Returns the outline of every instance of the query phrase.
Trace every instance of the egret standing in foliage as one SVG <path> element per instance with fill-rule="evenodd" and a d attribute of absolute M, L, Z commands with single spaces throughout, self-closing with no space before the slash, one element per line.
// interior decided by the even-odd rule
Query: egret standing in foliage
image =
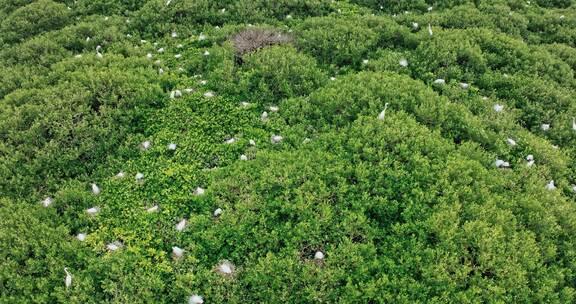
<path fill-rule="evenodd" d="M 92 192 L 95 195 L 99 195 L 101 192 L 100 188 L 94 183 L 91 184 Z"/>
<path fill-rule="evenodd" d="M 234 275 L 235 267 L 232 263 L 226 260 L 223 260 L 216 268 L 216 272 L 224 276 L 232 276 Z"/>
<path fill-rule="evenodd" d="M 385 103 L 384 109 L 382 110 L 378 116 L 379 121 L 380 120 L 384 120 L 385 118 L 386 110 L 388 106 L 388 103 Z"/>
<path fill-rule="evenodd" d="M 323 252 L 321 251 L 316 251 L 314 257 L 315 260 L 320 261 L 324 260 L 325 256 Z"/>
<path fill-rule="evenodd" d="M 47 207 L 51 205 L 52 203 L 52 199 L 51 197 L 47 197 L 41 202 L 44 207 Z"/>
<path fill-rule="evenodd" d="M 66 267 L 64 267 L 64 271 L 66 274 L 65 280 L 65 284 L 66 288 L 69 288 L 71 286 L 72 282 L 72 277 L 70 273 L 68 272 L 68 268 Z"/>
<path fill-rule="evenodd" d="M 201 296 L 197 295 L 193 295 L 189 297 L 189 299 L 188 304 L 203 304 L 204 302 L 203 298 Z"/>
<path fill-rule="evenodd" d="M 123 245 L 120 241 L 117 241 L 107 244 L 106 248 L 110 251 L 115 251 L 122 248 L 123 246 Z"/>
<path fill-rule="evenodd" d="M 554 185 L 554 180 L 552 180 L 545 186 L 546 190 L 555 190 L 556 188 L 555 183 Z"/>
<path fill-rule="evenodd" d="M 77 235 L 77 239 L 80 241 L 84 241 L 87 235 L 84 233 L 80 233 Z"/>
<path fill-rule="evenodd" d="M 531 154 L 527 156 L 526 159 L 528 163 L 527 164 L 528 167 L 531 167 L 534 163 L 534 158 L 532 154 Z"/>
<path fill-rule="evenodd" d="M 574 117 L 573 116 L 572 124 L 572 128 L 575 132 L 576 130 L 576 118 Z"/>
<path fill-rule="evenodd" d="M 543 131 L 548 131 L 550 128 L 550 124 L 543 124 L 542 123 L 541 128 Z"/>
<path fill-rule="evenodd" d="M 507 138 L 507 144 L 510 146 L 516 146 L 516 142 L 515 140 L 511 138 Z"/>
<path fill-rule="evenodd" d="M 495 104 L 493 107 L 494 111 L 498 113 L 502 112 L 504 107 L 504 106 L 499 104 Z"/>
<path fill-rule="evenodd" d="M 185 229 L 187 222 L 187 220 L 186 219 L 182 219 L 181 221 L 177 223 L 175 227 L 177 231 L 183 231 Z"/>
<path fill-rule="evenodd" d="M 182 258 L 184 253 L 184 249 L 183 249 L 179 247 L 175 246 L 173 247 L 172 248 L 172 255 L 173 259 L 177 261 L 178 260 Z"/>
<path fill-rule="evenodd" d="M 271 138 L 271 142 L 274 144 L 280 143 L 283 139 L 283 137 L 279 135 L 272 135 Z"/>
<path fill-rule="evenodd" d="M 205 189 L 201 188 L 202 187 L 198 187 L 194 190 L 193 194 L 197 196 L 200 196 L 204 194 L 205 193 Z"/>
<path fill-rule="evenodd" d="M 223 212 L 224 211 L 220 208 L 218 208 L 214 211 L 213 216 L 216 217 L 220 216 Z"/>
<path fill-rule="evenodd" d="M 96 215 L 99 211 L 99 207 L 92 207 L 86 210 L 86 211 L 88 215 L 92 216 Z"/>
<path fill-rule="evenodd" d="M 431 24 L 428 24 L 428 32 L 430 36 L 434 36 L 433 35 Z"/>
<path fill-rule="evenodd" d="M 406 67 L 408 66 L 408 62 L 407 59 L 403 58 L 399 60 L 399 63 L 401 67 Z"/>

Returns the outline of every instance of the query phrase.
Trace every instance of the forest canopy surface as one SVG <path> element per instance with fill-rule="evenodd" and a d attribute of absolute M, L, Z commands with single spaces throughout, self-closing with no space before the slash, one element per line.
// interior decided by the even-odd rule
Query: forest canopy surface
<path fill-rule="evenodd" d="M 1 0 L 0 11 L 0 303 L 576 303 L 576 0 L 347 0 L 225 0 Z"/>

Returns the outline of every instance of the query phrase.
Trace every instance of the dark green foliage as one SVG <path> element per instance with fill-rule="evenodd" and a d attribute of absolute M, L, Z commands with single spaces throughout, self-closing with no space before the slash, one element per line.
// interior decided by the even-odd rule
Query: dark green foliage
<path fill-rule="evenodd" d="M 419 1 L 244 0 L 56 1 L 11 0 L 0 3 L 0 265 L 0 303 L 187 303 L 190 295 L 199 294 L 209 303 L 576 303 L 576 132 L 571 124 L 576 115 L 575 1 L 465 0 Z M 241 50 L 234 43 L 238 33 L 266 33 Z M 221 275 L 216 268 L 225 259 L 234 264 L 233 275 Z M 174 245 L 185 250 L 181 259 L 171 257 Z M 72 274 L 72 285 L 66 288 L 64 266 Z M 113 241 L 124 246 L 114 252 L 106 248 Z M 509 168 L 496 168 L 496 159 L 508 162 Z M 184 218 L 188 225 L 180 232 L 175 227 Z M 276 43 L 274 32 L 291 39 Z M 91 183 L 97 184 L 102 193 L 93 195 Z M 46 207 L 40 203 L 49 196 L 52 203 Z M 324 253 L 324 260 L 314 259 L 317 251 Z M 95 207 L 99 211 L 92 216 L 86 210 Z"/>

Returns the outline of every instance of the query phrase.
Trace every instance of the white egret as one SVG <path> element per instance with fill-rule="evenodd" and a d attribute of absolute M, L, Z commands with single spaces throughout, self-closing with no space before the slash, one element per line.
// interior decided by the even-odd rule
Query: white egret
<path fill-rule="evenodd" d="M 142 173 L 138 172 L 135 176 L 135 178 L 137 182 L 141 182 L 143 180 L 144 176 Z"/>
<path fill-rule="evenodd" d="M 83 241 L 85 240 L 87 235 L 84 233 L 80 233 L 76 236 L 79 241 Z"/>
<path fill-rule="evenodd" d="M 419 24 L 416 22 L 412 22 L 411 25 L 412 25 L 412 29 L 414 30 L 418 30 L 419 28 Z"/>
<path fill-rule="evenodd" d="M 541 124 L 541 129 L 544 131 L 546 131 L 550 129 L 550 124 Z"/>
<path fill-rule="evenodd" d="M 576 130 L 576 117 L 573 117 L 572 124 L 572 128 L 575 132 Z"/>
<path fill-rule="evenodd" d="M 517 144 L 515 140 L 511 138 L 507 138 L 507 140 L 506 141 L 509 146 L 516 146 L 516 144 Z"/>
<path fill-rule="evenodd" d="M 164 48 L 162 47 L 158 49 L 157 52 L 159 53 L 163 53 L 164 52 Z"/>
<path fill-rule="evenodd" d="M 204 194 L 205 193 L 205 189 L 201 188 L 202 187 L 198 187 L 194 190 L 193 194 L 197 196 L 200 196 Z"/>
<path fill-rule="evenodd" d="M 428 32 L 431 37 L 433 34 L 432 28 L 430 23 L 429 25 L 428 23 Z"/>
<path fill-rule="evenodd" d="M 123 178 L 125 177 L 125 173 L 122 171 L 120 171 L 117 175 L 116 173 L 116 177 L 119 178 Z"/>
<path fill-rule="evenodd" d="M 211 55 L 209 54 L 211 53 L 207 50 L 205 50 L 203 54 L 205 56 Z"/>
<path fill-rule="evenodd" d="M 170 143 L 167 148 L 172 151 L 176 150 L 177 146 L 175 143 Z"/>
<path fill-rule="evenodd" d="M 240 155 L 240 160 L 245 161 L 249 160 L 248 159 L 248 158 L 245 154 L 241 154 L 243 155 Z"/>
<path fill-rule="evenodd" d="M 271 142 L 274 144 L 280 143 L 283 139 L 283 137 L 279 135 L 272 135 L 271 138 Z"/>
<path fill-rule="evenodd" d="M 92 207 L 86 210 L 86 213 L 91 216 L 92 216 L 96 215 L 99 211 L 100 210 L 99 207 L 95 206 L 96 207 Z"/>
<path fill-rule="evenodd" d="M 176 38 L 178 36 L 176 32 L 174 30 L 171 34 L 171 35 L 172 38 Z"/>
<path fill-rule="evenodd" d="M 181 221 L 177 223 L 175 227 L 177 231 L 183 231 L 185 228 L 187 224 L 187 220 L 186 219 L 182 219 Z"/>
<path fill-rule="evenodd" d="M 198 36 L 198 40 L 201 41 L 206 39 L 206 36 L 202 33 Z"/>
<path fill-rule="evenodd" d="M 158 211 L 159 207 L 156 203 L 155 205 L 154 205 L 146 210 L 149 213 L 153 213 Z"/>
<path fill-rule="evenodd" d="M 178 59 L 182 57 L 182 55 L 181 54 L 177 54 L 173 56 Z"/>
<path fill-rule="evenodd" d="M 545 187 L 546 190 L 555 190 L 556 188 L 555 183 L 554 185 L 554 180 L 551 180 Z"/>
<path fill-rule="evenodd" d="M 184 253 L 185 250 L 176 246 L 175 246 L 173 247 L 172 248 L 172 256 L 174 260 L 178 260 L 183 257 Z"/>
<path fill-rule="evenodd" d="M 120 241 L 117 241 L 107 244 L 106 248 L 110 251 L 115 251 L 122 248 L 123 246 L 123 245 Z"/>
<path fill-rule="evenodd" d="M 47 207 L 51 205 L 52 203 L 53 202 L 51 197 L 47 197 L 41 202 L 44 207 Z"/>
<path fill-rule="evenodd" d="M 434 80 L 433 84 L 434 82 L 434 84 L 443 85 L 446 83 L 445 79 L 439 78 L 435 80 Z"/>
<path fill-rule="evenodd" d="M 152 59 L 153 57 L 154 56 L 150 53 L 149 53 L 146 55 L 147 59 Z"/>
<path fill-rule="evenodd" d="M 271 112 L 277 112 L 279 111 L 279 107 L 277 106 L 270 106 L 269 109 Z"/>
<path fill-rule="evenodd" d="M 150 148 L 151 146 L 151 142 L 149 141 L 145 141 L 141 143 L 141 148 L 144 150 L 146 150 Z"/>
<path fill-rule="evenodd" d="M 382 110 L 378 116 L 378 120 L 384 120 L 385 118 L 386 110 L 388 106 L 388 103 L 385 103 L 384 109 Z"/>
<path fill-rule="evenodd" d="M 207 83 L 207 81 L 205 80 L 201 80 L 198 82 L 202 85 L 206 85 Z"/>
<path fill-rule="evenodd" d="M 264 113 L 263 111 L 260 118 L 262 122 L 267 122 L 268 120 L 268 112 L 264 111 Z"/>
<path fill-rule="evenodd" d="M 468 83 L 460 82 L 459 84 L 462 89 L 467 89 L 469 88 L 469 84 Z"/>
<path fill-rule="evenodd" d="M 318 261 L 322 261 L 323 260 L 325 256 L 323 252 L 321 251 L 316 251 L 315 256 L 314 254 L 314 259 Z"/>
<path fill-rule="evenodd" d="M 310 142 L 312 140 L 310 138 L 306 138 L 303 140 L 303 144 L 306 144 Z"/>
<path fill-rule="evenodd" d="M 236 142 L 238 140 L 234 137 L 228 139 L 224 142 L 227 144 L 232 144 Z"/>
<path fill-rule="evenodd" d="M 408 65 L 408 63 L 407 59 L 403 58 L 399 60 L 399 62 L 400 66 L 405 67 L 409 66 Z"/>
<path fill-rule="evenodd" d="M 330 77 L 331 82 L 332 81 L 335 81 L 336 79 L 336 77 Z"/>
<path fill-rule="evenodd" d="M 203 298 L 201 296 L 197 295 L 193 295 L 189 297 L 188 304 L 203 304 L 204 302 Z"/>
<path fill-rule="evenodd" d="M 159 67 L 158 72 L 160 75 L 164 74 L 164 71 L 161 67 L 160 69 Z M 172 95 L 171 98 L 173 98 Z"/>
<path fill-rule="evenodd" d="M 369 60 L 368 59 L 364 59 L 362 62 L 362 64 L 368 64 L 369 62 Z"/>
<path fill-rule="evenodd" d="M 251 140 L 250 138 L 249 143 L 251 146 L 255 146 L 256 144 L 256 143 L 252 138 Z"/>
<path fill-rule="evenodd" d="M 91 184 L 92 192 L 95 195 L 99 195 L 101 193 L 101 189 L 94 183 Z"/>
<path fill-rule="evenodd" d="M 220 216 L 223 212 L 224 211 L 220 208 L 218 208 L 213 212 L 213 216 L 216 217 Z"/>
<path fill-rule="evenodd" d="M 211 98 L 215 96 L 215 94 L 213 92 L 209 91 L 203 94 L 203 96 L 207 98 Z"/>
<path fill-rule="evenodd" d="M 72 276 L 69 272 L 67 267 L 64 267 L 64 271 L 66 274 L 65 280 L 65 284 L 66 288 L 69 288 L 71 286 L 72 282 Z"/>
<path fill-rule="evenodd" d="M 216 271 L 220 274 L 226 276 L 231 276 L 233 275 L 235 270 L 235 266 L 230 262 L 226 260 L 224 260 L 216 267 Z"/>
<path fill-rule="evenodd" d="M 504 106 L 499 104 L 495 104 L 493 107 L 494 111 L 498 113 L 503 111 L 504 107 Z"/>

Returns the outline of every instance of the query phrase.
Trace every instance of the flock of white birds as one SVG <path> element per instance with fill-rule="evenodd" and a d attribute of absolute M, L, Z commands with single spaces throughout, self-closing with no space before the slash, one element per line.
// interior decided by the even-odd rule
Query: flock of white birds
<path fill-rule="evenodd" d="M 235 273 L 235 266 L 229 260 L 224 260 L 214 267 L 214 271 L 224 276 L 233 276 Z M 185 255 L 185 250 L 177 246 L 172 246 L 172 256 L 175 261 L 179 260 Z M 110 251 L 114 251 L 122 249 L 124 245 L 121 241 L 114 241 L 106 245 L 106 249 Z M 200 304 L 204 303 L 203 297 L 199 295 L 195 294 L 190 296 L 188 300 L 189 304 Z M 188 222 L 187 218 L 183 218 L 175 225 L 175 229 L 180 232 L 184 231 Z M 66 266 L 65 269 L 65 285 L 68 289 L 72 284 L 72 275 Z M 500 159 L 495 160 L 495 167 L 504 169 L 510 168 L 510 163 Z M 273 134 L 270 138 L 270 143 L 277 144 L 283 141 L 283 137 L 281 135 Z M 316 251 L 313 258 L 318 262 L 324 261 L 325 253 L 321 251 Z M 184 97 L 181 90 L 172 90 L 169 96 L 172 99 Z M 97 205 L 86 210 L 86 213 L 91 216 L 96 216 L 100 209 Z M 101 188 L 95 183 L 91 183 L 91 189 L 93 194 L 98 196 L 101 192 Z M 377 116 L 377 120 L 384 120 L 389 103 L 385 103 L 383 110 Z M 52 197 L 47 197 L 40 203 L 45 207 L 49 207 L 53 202 Z M 144 183 L 144 174 L 139 172 L 135 174 L 135 179 L 137 183 Z M 140 144 L 141 150 L 148 150 L 153 144 L 149 141 L 145 141 Z M 493 104 L 493 110 L 498 113 L 504 112 L 504 106 L 500 104 Z M 262 111 L 260 118 L 263 123 L 269 121 L 269 115 L 267 111 Z M 533 166 L 535 161 L 533 155 L 526 155 L 527 166 Z M 193 191 L 193 195 L 198 196 L 205 194 L 205 189 L 198 187 Z M 403 58 L 398 61 L 400 66 L 404 68 L 408 67 L 409 63 L 407 59 Z M 552 179 L 544 187 L 548 190 L 555 190 L 556 187 Z M 102 45 L 96 46 L 96 56 L 103 59 L 102 49 Z M 432 82 L 436 85 L 446 85 L 445 79 L 438 78 Z M 158 205 L 154 205 L 146 209 L 147 212 L 156 212 L 160 209 Z M 76 237 L 79 241 L 83 241 L 87 238 L 87 233 L 80 233 Z M 222 208 L 217 208 L 213 213 L 214 218 L 220 216 L 223 212 Z M 168 150 L 173 151 L 177 150 L 177 143 L 170 143 L 167 147 Z M 211 91 L 207 91 L 202 94 L 206 98 L 214 97 L 216 94 Z M 507 138 L 506 141 L 510 146 L 516 146 L 516 141 L 511 138 Z M 233 137 L 225 140 L 225 144 L 232 144 L 238 140 Z M 271 112 L 279 112 L 279 107 L 275 106 L 271 106 L 267 109 Z M 545 131 L 551 128 L 550 124 L 543 123 L 540 128 Z M 470 84 L 461 82 L 459 84 L 462 89 L 468 89 Z M 121 171 L 114 177 L 121 178 L 126 177 L 125 172 Z M 193 88 L 187 88 L 182 90 L 188 94 L 195 92 Z M 247 161 L 249 159 L 244 153 L 238 158 L 243 161 Z M 572 128 L 576 133 L 576 118 L 572 119 Z M 196 38 L 200 41 L 205 40 L 206 36 L 202 33 Z M 165 52 L 165 48 L 161 47 L 156 49 L 157 53 L 161 54 Z M 429 23 L 427 29 L 430 36 L 433 35 L 432 27 Z M 151 53 L 147 53 L 145 58 L 152 60 L 155 56 Z M 419 23 L 412 22 L 412 28 L 416 30 L 419 28 Z M 170 36 L 173 38 L 178 38 L 177 32 L 172 32 Z M 247 107 L 252 104 L 242 101 L 241 106 Z M 205 50 L 202 54 L 204 56 L 210 56 L 209 50 Z M 202 86 L 207 84 L 207 80 L 200 80 L 199 82 Z M 253 146 L 257 143 L 251 138 L 249 144 Z M 182 58 L 182 54 L 178 53 L 174 57 L 178 59 Z M 363 59 L 362 64 L 368 64 L 368 59 Z M 161 68 L 158 69 L 159 74 L 163 74 L 164 70 Z M 167 0 L 165 5 L 169 5 L 173 0 Z M 305 138 L 304 143 L 309 142 L 310 138 Z M 158 60 L 155 62 L 158 66 L 162 61 Z M 182 44 L 178 44 L 177 48 L 183 48 Z M 576 193 L 576 185 L 572 185 L 573 189 Z M 329 78 L 333 81 L 337 79 L 334 77 Z M 141 43 L 146 43 L 146 40 L 141 40 Z M 74 57 L 81 58 L 80 54 Z M 483 97 L 484 101 L 489 98 Z M 196 78 L 202 75 L 195 75 Z M 182 72 L 182 67 L 178 69 Z M 88 37 L 87 41 L 92 38 Z M 433 8 L 429 7 L 429 11 Z M 153 46 L 157 46 L 156 42 Z"/>

